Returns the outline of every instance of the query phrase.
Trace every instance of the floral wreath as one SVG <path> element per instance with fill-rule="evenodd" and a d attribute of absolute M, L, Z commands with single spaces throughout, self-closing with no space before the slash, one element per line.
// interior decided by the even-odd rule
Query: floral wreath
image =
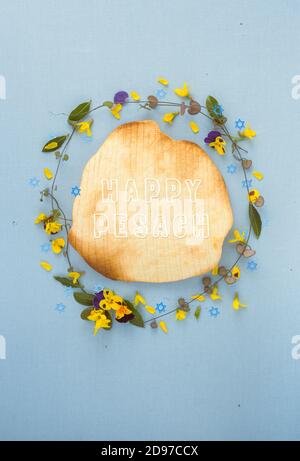
<path fill-rule="evenodd" d="M 163 86 L 156 96 L 152 95 L 143 100 L 135 90 L 129 94 L 125 91 L 118 91 L 114 96 L 113 101 L 106 101 L 93 108 L 91 101 L 80 103 L 69 115 L 67 121 L 71 129 L 70 133 L 50 139 L 41 150 L 45 153 L 53 153 L 58 161 L 54 174 L 49 168 L 44 167 L 44 175 L 51 185 L 40 191 L 40 200 L 48 199 L 50 203 L 50 213 L 40 213 L 35 220 L 35 224 L 40 224 L 49 237 L 52 250 L 55 254 L 63 254 L 68 264 L 67 274 L 62 276 L 55 275 L 54 279 L 66 287 L 74 290 L 73 295 L 76 301 L 85 307 L 81 314 L 81 319 L 94 322 L 94 335 L 101 329 L 111 330 L 114 321 L 142 327 L 149 323 L 152 328 L 160 327 L 163 332 L 168 333 L 168 327 L 162 318 L 174 314 L 177 320 L 184 320 L 191 311 L 190 305 L 196 301 L 200 304 L 194 309 L 194 317 L 199 320 L 202 304 L 208 295 L 213 301 L 221 299 L 217 285 L 224 280 L 226 284 L 232 285 L 238 281 L 241 273 L 238 263 L 241 258 L 248 258 L 256 254 L 249 244 L 252 231 L 259 238 L 262 226 L 261 218 L 257 208 L 264 205 L 264 197 L 255 189 L 250 189 L 251 181 L 248 180 L 248 171 L 252 166 L 252 161 L 244 156 L 247 152 L 239 143 L 257 136 L 249 124 L 240 119 L 234 123 L 238 134 L 232 135 L 228 130 L 223 108 L 214 97 L 208 96 L 203 106 L 193 98 L 186 83 L 180 88 L 174 90 L 175 94 L 181 98 L 183 102 L 170 102 L 162 100 L 166 93 L 163 88 L 170 84 L 165 78 L 159 78 L 158 82 Z M 203 291 L 190 297 L 189 301 L 180 298 L 176 307 L 163 313 L 158 311 L 148 303 L 138 291 L 132 301 L 125 299 L 110 289 L 104 289 L 98 292 L 92 292 L 86 289 L 81 280 L 83 273 L 73 267 L 70 257 L 68 235 L 71 225 L 55 194 L 57 188 L 56 181 L 62 164 L 69 159 L 67 150 L 75 133 L 92 135 L 91 128 L 94 120 L 88 116 L 102 108 L 108 110 L 112 116 L 119 120 L 124 106 L 135 103 L 141 109 L 152 111 L 159 107 L 171 108 L 172 112 L 168 112 L 163 115 L 163 122 L 171 125 L 179 115 L 183 117 L 187 113 L 192 116 L 204 116 L 212 122 L 213 128 L 205 137 L 204 142 L 222 156 L 226 154 L 226 146 L 230 142 L 232 155 L 241 167 L 247 194 L 249 213 L 249 227 L 247 233 L 235 229 L 229 243 L 234 243 L 238 255 L 231 267 L 219 266 L 214 268 L 209 276 L 202 277 Z M 238 293 L 236 291 L 232 303 L 233 309 L 237 310 L 247 306 L 240 301 Z M 199 130 L 198 124 L 191 119 L 189 125 L 193 133 L 197 134 Z M 40 261 L 41 267 L 47 271 L 52 271 L 52 265 L 46 261 Z M 251 175 L 259 181 L 263 179 L 263 173 L 253 170 Z M 144 320 L 140 309 L 141 305 L 152 317 Z M 81 193 L 77 186 L 72 192 L 75 196 Z M 236 170 L 236 164 L 229 165 Z M 64 232 L 64 236 L 56 235 Z"/>

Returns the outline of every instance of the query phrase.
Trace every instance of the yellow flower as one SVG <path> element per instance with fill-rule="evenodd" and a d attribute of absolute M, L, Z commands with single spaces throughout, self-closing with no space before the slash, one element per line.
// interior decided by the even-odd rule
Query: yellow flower
<path fill-rule="evenodd" d="M 120 307 L 124 305 L 124 301 L 122 297 L 118 295 L 117 295 L 112 291 L 104 288 L 103 293 L 104 299 L 102 299 L 99 303 L 99 307 L 104 310 L 109 310 L 113 309 L 117 311 L 121 308 Z"/>
<path fill-rule="evenodd" d="M 260 181 L 264 179 L 264 177 L 263 173 L 262 173 L 258 171 L 254 171 L 252 172 L 252 176 L 253 176 L 258 180 Z"/>
<path fill-rule="evenodd" d="M 217 265 L 212 269 L 211 274 L 214 276 L 218 275 L 218 265 Z"/>
<path fill-rule="evenodd" d="M 132 314 L 132 311 L 124 304 L 122 304 L 116 311 L 116 315 L 115 313 L 116 319 L 120 319 L 124 317 L 126 315 Z"/>
<path fill-rule="evenodd" d="M 195 295 L 191 296 L 191 299 L 196 299 L 201 302 L 204 302 L 206 298 L 205 297 L 204 295 L 198 294 L 199 295 Z"/>
<path fill-rule="evenodd" d="M 238 266 L 236 264 L 231 270 L 232 275 L 234 278 L 239 279 L 240 277 L 240 270 Z"/>
<path fill-rule="evenodd" d="M 136 292 L 136 293 L 134 301 L 134 306 L 136 306 L 140 303 L 144 305 L 146 304 L 146 302 L 144 298 L 143 298 L 139 292 Z"/>
<path fill-rule="evenodd" d="M 77 123 L 75 126 L 78 132 L 81 133 L 86 133 L 88 137 L 92 136 L 91 126 L 93 123 L 93 119 L 90 119 L 90 120 Z"/>
<path fill-rule="evenodd" d="M 251 139 L 256 136 L 256 132 L 249 127 L 251 126 L 247 123 L 245 128 L 240 133 L 241 136 Z"/>
<path fill-rule="evenodd" d="M 168 329 L 164 321 L 160 321 L 159 324 L 160 327 L 164 333 L 167 333 L 168 331 Z"/>
<path fill-rule="evenodd" d="M 238 310 L 241 308 L 247 307 L 247 305 L 240 302 L 239 297 L 237 292 L 236 291 L 232 304 L 233 309 Z"/>
<path fill-rule="evenodd" d="M 210 295 L 211 299 L 214 300 L 221 300 L 222 298 L 218 293 L 218 286 L 216 285 L 214 285 L 212 292 Z"/>
<path fill-rule="evenodd" d="M 257 199 L 260 195 L 260 192 L 259 191 L 255 189 L 251 189 L 248 196 L 249 200 L 251 203 L 255 203 Z"/>
<path fill-rule="evenodd" d="M 218 153 L 219 155 L 223 155 L 225 154 L 225 150 L 226 142 L 222 137 L 218 136 L 215 140 L 214 142 L 209 143 L 209 146 L 214 148 Z"/>
<path fill-rule="evenodd" d="M 243 233 L 241 235 L 238 229 L 234 229 L 233 233 L 234 237 L 234 238 L 227 241 L 230 243 L 237 243 L 239 242 L 246 243 L 245 236 L 245 232 L 241 232 Z"/>
<path fill-rule="evenodd" d="M 48 168 L 44 168 L 44 177 L 45 175 L 46 179 L 50 180 L 53 178 L 53 174 L 52 171 Z"/>
<path fill-rule="evenodd" d="M 51 271 L 52 269 L 52 265 L 49 263 L 45 261 L 41 261 L 40 264 L 41 267 L 47 271 Z"/>
<path fill-rule="evenodd" d="M 168 86 L 169 82 L 168 80 L 162 77 L 159 77 L 157 80 L 157 82 L 165 86 Z"/>
<path fill-rule="evenodd" d="M 195 134 L 199 132 L 199 128 L 196 122 L 192 121 L 189 122 L 190 127 Z"/>
<path fill-rule="evenodd" d="M 173 122 L 173 121 L 175 118 L 179 113 L 180 112 L 174 112 L 172 113 L 166 113 L 163 118 L 163 121 L 170 124 L 170 126 Z"/>
<path fill-rule="evenodd" d="M 65 245 L 65 242 L 64 238 L 57 238 L 51 242 L 52 251 L 57 254 L 61 253 L 61 252 Z"/>
<path fill-rule="evenodd" d="M 46 223 L 45 228 L 45 232 L 50 235 L 51 234 L 55 234 L 59 232 L 61 230 L 62 224 L 55 221 L 50 221 Z"/>
<path fill-rule="evenodd" d="M 154 315 L 156 312 L 156 311 L 152 306 L 146 305 L 145 308 L 150 314 Z"/>
<path fill-rule="evenodd" d="M 131 98 L 136 101 L 139 101 L 140 100 L 140 96 L 137 92 L 133 91 L 130 93 Z"/>
<path fill-rule="evenodd" d="M 179 308 L 176 312 L 176 320 L 184 320 L 186 317 L 187 313 L 184 311 L 180 309 Z"/>
<path fill-rule="evenodd" d="M 112 114 L 115 118 L 119 120 L 121 118 L 120 116 L 120 112 L 122 109 L 122 104 L 118 103 L 119 104 L 115 104 L 110 110 Z"/>
<path fill-rule="evenodd" d="M 49 143 L 44 147 L 44 150 L 50 150 L 54 149 L 58 147 L 58 143 L 54 141 Z"/>
<path fill-rule="evenodd" d="M 74 271 L 72 271 L 68 273 L 68 276 L 72 279 L 72 283 L 75 285 L 78 284 L 78 280 L 82 274 L 78 272 Z"/>
<path fill-rule="evenodd" d="M 92 309 L 89 316 L 88 315 L 88 320 L 93 321 L 95 322 L 94 331 L 94 335 L 96 335 L 99 330 L 99 329 L 103 328 L 105 329 L 109 329 L 110 327 L 111 320 L 107 318 L 102 309 Z"/>
<path fill-rule="evenodd" d="M 175 94 L 181 97 L 186 97 L 190 94 L 189 93 L 188 87 L 186 82 L 184 82 L 183 87 L 184 88 L 178 88 L 174 90 Z"/>
<path fill-rule="evenodd" d="M 39 224 L 40 222 L 44 222 L 47 218 L 47 217 L 44 213 L 40 213 L 37 217 L 34 222 L 35 224 Z"/>

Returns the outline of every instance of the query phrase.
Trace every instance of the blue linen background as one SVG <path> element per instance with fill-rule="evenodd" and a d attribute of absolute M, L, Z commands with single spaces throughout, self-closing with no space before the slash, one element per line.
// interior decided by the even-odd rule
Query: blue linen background
<path fill-rule="evenodd" d="M 300 334 L 299 277 L 299 121 L 300 101 L 292 97 L 292 77 L 300 73 L 300 3 L 296 0 L 230 0 L 224 1 L 192 0 L 98 0 L 0 1 L 0 73 L 6 82 L 6 99 L 0 99 L 1 159 L 1 250 L 0 335 L 6 340 L 6 360 L 0 360 L 0 439 L 112 440 L 145 439 L 151 440 L 232 439 L 299 439 L 299 398 L 300 362 L 292 358 L 292 337 Z M 80 102 L 91 98 L 95 104 L 110 98 L 118 89 L 135 90 L 146 96 L 160 89 L 155 79 L 160 75 L 169 78 L 173 89 L 187 80 L 196 98 L 203 101 L 209 93 L 218 97 L 225 109 L 232 129 L 236 119 L 250 120 L 258 137 L 248 145 L 256 169 L 266 173 L 263 183 L 252 182 L 267 199 L 262 214 L 264 225 L 261 239 L 254 243 L 258 254 L 253 258 L 257 270 L 247 270 L 247 262 L 242 264 L 242 276 L 238 289 L 249 308 L 235 313 L 230 305 L 235 288 L 222 287 L 223 300 L 219 305 L 207 301 L 198 322 L 192 318 L 180 323 L 168 319 L 169 334 L 119 325 L 110 332 L 101 332 L 94 339 L 91 324 L 79 320 L 80 307 L 64 289 L 39 267 L 39 260 L 46 259 L 54 264 L 56 274 L 64 270 L 63 260 L 40 251 L 47 238 L 33 224 L 33 218 L 41 208 L 38 191 L 44 183 L 42 172 L 46 159 L 39 149 L 49 137 L 66 131 L 65 118 L 57 113 L 67 112 Z M 81 172 L 86 162 L 117 123 L 106 111 L 95 114 L 94 135 L 90 143 L 80 137 L 70 145 L 70 160 L 64 166 L 58 193 L 70 213 L 72 205 L 71 187 L 80 184 Z M 137 288 L 154 305 L 162 301 L 171 309 L 179 296 L 188 296 L 198 291 L 201 282 L 197 278 L 172 284 L 154 285 L 111 282 L 89 269 L 75 253 L 74 260 L 87 271 L 86 282 L 89 287 L 108 284 L 125 296 L 132 295 Z M 226 167 L 234 162 L 229 151 L 223 159 L 210 150 L 228 185 L 238 227 L 246 228 L 246 199 L 240 172 L 229 174 Z M 160 126 L 170 135 L 202 143 L 210 124 L 198 117 L 201 132 L 194 136 L 185 120 L 176 120 L 173 127 Z M 161 122 L 162 112 L 149 114 L 130 106 L 122 112 L 122 121 L 152 117 Z M 210 316 L 210 306 L 217 306 L 221 313 L 216 317 Z M 224 259 L 229 262 L 233 257 L 226 244 Z M 31 177 L 41 181 L 36 187 L 29 184 Z M 55 306 L 61 303 L 66 307 L 60 313 Z M 168 100 L 177 97 L 168 89 Z M 55 161 L 49 157 L 48 166 L 54 167 Z"/>

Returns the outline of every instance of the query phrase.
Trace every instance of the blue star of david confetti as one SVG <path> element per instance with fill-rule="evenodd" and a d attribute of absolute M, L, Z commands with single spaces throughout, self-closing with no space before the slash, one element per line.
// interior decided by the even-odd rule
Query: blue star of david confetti
<path fill-rule="evenodd" d="M 245 127 L 245 121 L 244 121 L 239 118 L 239 119 L 235 121 L 235 127 L 239 129 L 241 129 Z"/>
<path fill-rule="evenodd" d="M 78 197 L 76 196 L 80 195 L 81 190 L 80 189 L 78 186 L 73 186 L 75 187 L 72 187 L 71 193 L 74 197 Z"/>
<path fill-rule="evenodd" d="M 103 286 L 99 284 L 97 285 L 95 285 L 94 288 L 94 292 L 98 293 L 99 292 L 103 290 Z"/>
<path fill-rule="evenodd" d="M 216 115 L 221 116 L 223 114 L 224 110 L 222 106 L 218 104 L 215 104 L 213 107 L 213 111 Z"/>
<path fill-rule="evenodd" d="M 164 312 L 167 306 L 162 302 L 161 302 L 157 304 L 156 305 L 156 310 L 160 313 Z"/>
<path fill-rule="evenodd" d="M 250 180 L 242 180 L 242 187 L 245 188 L 248 186 L 250 189 L 252 186 L 252 179 L 248 179 Z"/>
<path fill-rule="evenodd" d="M 40 247 L 42 252 L 48 252 L 50 250 L 51 246 L 52 245 L 48 242 L 43 244 Z"/>
<path fill-rule="evenodd" d="M 64 312 L 64 311 L 66 307 L 63 303 L 59 303 L 57 304 L 56 305 L 55 310 L 56 310 L 60 313 Z"/>
<path fill-rule="evenodd" d="M 164 99 L 166 97 L 167 93 L 164 89 L 160 88 L 162 89 L 157 90 L 156 95 L 158 98 L 159 99 Z"/>
<path fill-rule="evenodd" d="M 68 287 L 64 287 L 65 294 L 68 296 L 72 296 L 71 295 L 73 291 L 72 287 L 70 286 L 66 286 Z"/>
<path fill-rule="evenodd" d="M 237 166 L 233 164 L 231 164 L 227 166 L 227 172 L 231 174 L 235 173 L 237 170 Z"/>
<path fill-rule="evenodd" d="M 40 181 L 38 178 L 34 177 L 33 177 L 29 179 L 29 185 L 33 187 L 37 187 L 39 185 Z"/>
<path fill-rule="evenodd" d="M 210 315 L 211 317 L 215 317 L 216 318 L 220 313 L 219 309 L 216 307 L 211 307 L 209 310 Z"/>
<path fill-rule="evenodd" d="M 257 263 L 255 261 L 251 260 L 252 261 L 248 261 L 247 264 L 247 269 L 253 271 L 255 271 L 257 268 Z"/>

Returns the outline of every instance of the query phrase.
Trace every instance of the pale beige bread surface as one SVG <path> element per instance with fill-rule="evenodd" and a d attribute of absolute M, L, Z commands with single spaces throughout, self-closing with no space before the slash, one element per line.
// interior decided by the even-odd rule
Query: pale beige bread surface
<path fill-rule="evenodd" d="M 227 190 L 221 174 L 209 156 L 196 144 L 183 140 L 177 141 L 162 133 L 156 122 L 148 121 L 127 123 L 118 127 L 111 133 L 97 152 L 88 162 L 83 171 L 80 188 L 82 193 L 75 198 L 73 208 L 73 222 L 69 237 L 69 241 L 91 267 L 108 278 L 127 281 L 169 282 L 188 278 L 206 273 L 218 264 L 221 257 L 223 242 L 233 223 L 233 215 Z M 100 186 L 102 178 L 117 179 L 123 189 L 128 179 L 135 179 L 139 193 L 144 194 L 144 177 L 159 179 L 163 185 L 164 178 L 176 178 L 180 181 L 200 179 L 202 182 L 197 191 L 197 199 L 203 199 L 205 211 L 209 219 L 209 237 L 198 242 L 190 238 L 179 238 L 172 234 L 167 237 L 154 237 L 151 233 L 144 238 L 131 235 L 127 237 L 117 237 L 110 232 L 99 238 L 95 238 L 94 229 L 94 214 L 102 209 L 102 190 Z M 165 191 L 162 190 L 159 198 L 163 198 Z M 188 192 L 183 191 L 184 198 Z"/>

